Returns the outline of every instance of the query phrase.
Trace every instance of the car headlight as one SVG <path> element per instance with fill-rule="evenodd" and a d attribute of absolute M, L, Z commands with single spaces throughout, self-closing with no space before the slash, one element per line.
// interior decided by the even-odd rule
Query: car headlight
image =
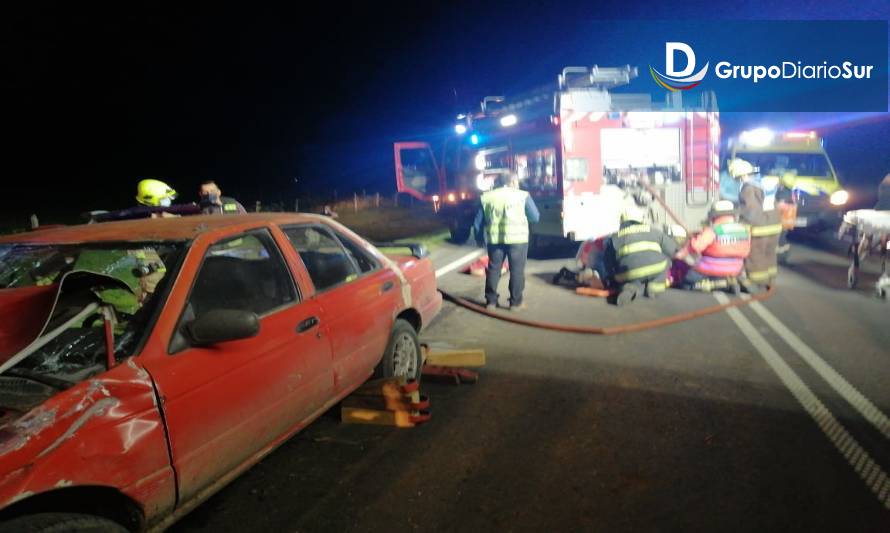
<path fill-rule="evenodd" d="M 830 204 L 836 206 L 840 206 L 844 205 L 848 202 L 849 198 L 849 193 L 844 190 L 838 190 L 831 194 L 830 199 Z"/>

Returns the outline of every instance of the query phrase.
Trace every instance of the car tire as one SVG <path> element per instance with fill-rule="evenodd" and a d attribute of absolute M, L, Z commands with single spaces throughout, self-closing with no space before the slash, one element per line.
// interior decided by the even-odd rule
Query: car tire
<path fill-rule="evenodd" d="M 419 380 L 421 375 L 422 359 L 421 347 L 417 333 L 410 323 L 402 319 L 396 319 L 384 355 L 375 373 L 379 377 L 403 377 L 407 379 Z"/>
<path fill-rule="evenodd" d="M 67 513 L 39 513 L 20 517 L 0 523 L 0 532 L 35 533 L 72 533 L 76 532 L 97 533 L 127 533 L 129 530 L 117 522 L 101 517 L 87 514 Z"/>

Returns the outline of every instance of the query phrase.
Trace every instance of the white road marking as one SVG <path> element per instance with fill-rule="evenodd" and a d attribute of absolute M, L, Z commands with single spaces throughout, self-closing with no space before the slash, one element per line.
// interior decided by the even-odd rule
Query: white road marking
<path fill-rule="evenodd" d="M 465 264 L 474 260 L 485 253 L 485 249 L 479 249 L 473 251 L 450 263 L 436 270 L 435 274 L 437 278 L 442 276 L 465 265 Z"/>
<path fill-rule="evenodd" d="M 834 416 L 812 391 L 738 309 L 730 307 L 726 312 L 767 363 L 815 422 L 838 451 L 847 461 L 884 507 L 890 510 L 890 477 Z M 730 300 L 723 293 L 714 293 L 715 299 L 724 304 Z"/>
<path fill-rule="evenodd" d="M 880 432 L 885 438 L 890 439 L 890 419 L 843 377 L 828 364 L 812 349 L 782 323 L 764 306 L 758 302 L 753 302 L 750 307 L 811 367 L 840 395 Z"/>

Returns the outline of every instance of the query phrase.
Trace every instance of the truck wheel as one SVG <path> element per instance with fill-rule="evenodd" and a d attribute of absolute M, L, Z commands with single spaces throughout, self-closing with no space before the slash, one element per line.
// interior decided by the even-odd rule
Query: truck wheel
<path fill-rule="evenodd" d="M 450 233 L 451 241 L 456 244 L 462 244 L 466 243 L 469 238 L 471 229 L 469 226 L 451 225 L 450 229 Z"/>
<path fill-rule="evenodd" d="M 27 533 L 72 533 L 76 532 L 97 533 L 128 533 L 127 529 L 120 524 L 111 520 L 93 515 L 70 513 L 39 513 L 20 517 L 0 523 L 0 531 Z"/>
<path fill-rule="evenodd" d="M 422 355 L 420 343 L 416 332 L 411 324 L 402 319 L 396 319 L 390 338 L 382 360 L 375 373 L 379 377 L 403 377 L 416 380 L 420 379 L 422 367 Z"/>

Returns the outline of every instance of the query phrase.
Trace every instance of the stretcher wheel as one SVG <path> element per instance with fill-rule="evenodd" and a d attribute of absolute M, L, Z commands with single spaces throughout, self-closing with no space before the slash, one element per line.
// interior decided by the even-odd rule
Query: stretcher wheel
<path fill-rule="evenodd" d="M 858 280 L 856 267 L 853 265 L 851 265 L 848 270 L 847 285 L 849 289 L 854 289 L 856 286 Z"/>

